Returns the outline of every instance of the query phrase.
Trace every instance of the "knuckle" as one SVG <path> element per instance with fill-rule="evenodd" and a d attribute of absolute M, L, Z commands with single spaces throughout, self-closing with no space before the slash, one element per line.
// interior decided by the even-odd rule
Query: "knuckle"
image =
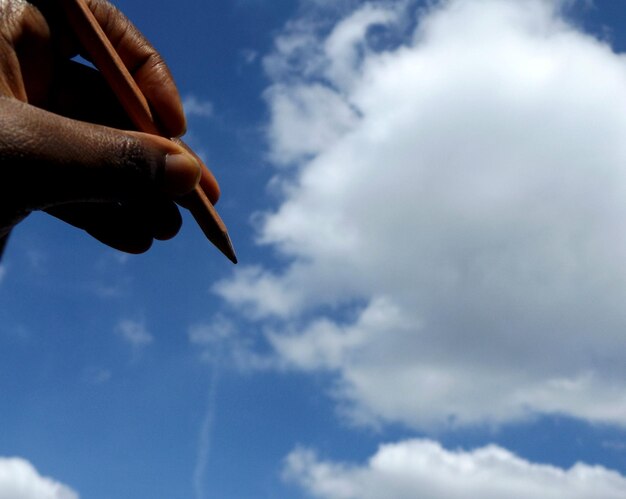
<path fill-rule="evenodd" d="M 129 188 L 135 188 L 146 185 L 154 181 L 156 172 L 156 165 L 154 160 L 148 150 L 140 141 L 133 137 L 129 136 L 124 136 L 117 139 L 117 162 L 116 166 L 124 170 L 124 176 L 128 184 Z"/>

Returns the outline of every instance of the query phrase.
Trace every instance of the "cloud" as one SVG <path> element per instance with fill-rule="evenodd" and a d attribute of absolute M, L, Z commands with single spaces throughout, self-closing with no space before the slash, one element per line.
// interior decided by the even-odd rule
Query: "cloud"
<path fill-rule="evenodd" d="M 233 320 L 222 314 L 216 314 L 209 322 L 196 324 L 190 327 L 188 334 L 190 344 L 197 348 L 203 361 L 216 367 L 233 368 L 240 371 L 261 370 L 273 368 L 277 366 L 276 360 L 270 356 L 263 355 L 255 352 L 252 335 L 247 335 L 239 329 Z"/>
<path fill-rule="evenodd" d="M 359 465 L 321 461 L 312 450 L 298 449 L 289 454 L 285 463 L 284 474 L 286 479 L 297 484 L 312 497 L 323 499 L 377 499 L 383 497 L 391 499 L 408 499 L 418 497 L 422 499 L 463 499 L 467 498 L 496 499 L 505 497 L 509 499 L 521 499 L 531 497 L 539 499 L 586 499 L 592 497 L 599 499 L 622 498 L 626 493 L 626 477 L 600 466 L 592 466 L 580 463 L 567 470 L 552 466 L 532 463 L 520 458 L 501 448 L 493 445 L 471 451 L 450 451 L 443 448 L 437 443 L 426 440 L 411 440 L 381 446 L 375 455 L 365 464 Z"/>
<path fill-rule="evenodd" d="M 106 383 L 111 380 L 113 374 L 111 370 L 92 366 L 84 369 L 82 377 L 83 381 L 90 384 L 96 385 L 100 385 Z"/>
<path fill-rule="evenodd" d="M 267 333 L 266 337 L 281 362 L 297 370 L 334 372 L 336 383 L 333 389 L 343 409 L 359 422 L 400 422 L 416 427 L 511 422 L 537 414 L 561 413 L 587 420 L 626 424 L 626 356 L 624 303 L 626 299 L 626 169 L 626 66 L 622 55 L 565 20 L 562 2 L 535 0 L 448 0 L 418 11 L 416 23 L 407 22 L 415 8 L 366 4 L 328 28 L 305 18 L 292 21 L 277 39 L 275 52 L 264 62 L 273 83 L 266 93 L 271 114 L 268 136 L 277 168 L 273 184 L 281 187 L 280 207 L 259 217 L 258 243 L 272 247 L 284 267 L 242 267 L 214 290 Z"/>
<path fill-rule="evenodd" d="M 33 466 L 28 461 L 18 458 L 4 458 L 0 457 L 0 499 L 79 499 L 78 494 L 66 486 L 50 478 L 41 476 Z"/>
<path fill-rule="evenodd" d="M 116 331 L 127 343 L 136 348 L 144 347 L 150 344 L 154 341 L 154 337 L 152 335 L 147 329 L 143 321 L 138 321 L 126 319 L 120 321 L 117 326 Z"/>
<path fill-rule="evenodd" d="M 25 255 L 32 271 L 39 273 L 43 273 L 47 272 L 47 266 L 49 259 L 49 255 L 43 250 L 35 248 L 31 248 L 26 251 Z"/>
<path fill-rule="evenodd" d="M 213 437 L 215 422 L 215 416 L 217 409 L 217 393 L 221 366 L 219 357 L 215 356 L 211 362 L 212 366 L 208 391 L 207 404 L 204 417 L 200 428 L 197 446 L 197 455 L 193 475 L 193 486 L 196 499 L 203 499 L 209 496 L 206 485 L 208 472 L 208 466 L 210 461 L 213 444 Z"/>
<path fill-rule="evenodd" d="M 249 65 L 254 63 L 258 60 L 259 56 L 259 54 L 256 50 L 250 49 L 244 49 L 239 52 L 240 57 L 246 65 Z"/>
<path fill-rule="evenodd" d="M 219 345 L 233 337 L 236 333 L 236 327 L 234 323 L 226 317 L 222 315 L 216 315 L 210 323 L 206 324 L 191 326 L 189 333 L 189 341 L 193 344 L 205 347 L 215 345 Z"/>
<path fill-rule="evenodd" d="M 214 113 L 214 106 L 212 102 L 198 98 L 197 96 L 191 95 L 187 95 L 183 100 L 183 105 L 185 112 L 186 116 L 191 116 L 207 118 L 213 117 Z"/>
<path fill-rule="evenodd" d="M 267 360 L 254 353 L 249 343 L 239 329 L 236 323 L 225 315 L 218 313 L 205 323 L 196 324 L 189 328 L 188 336 L 190 344 L 199 350 L 202 361 L 210 365 L 210 374 L 206 409 L 199 433 L 196 461 L 193 474 L 193 485 L 196 499 L 202 499 L 208 497 L 207 486 L 208 468 L 211 458 L 217 401 L 217 394 L 220 376 L 223 369 L 230 369 L 234 368 L 243 371 L 265 368 Z"/>

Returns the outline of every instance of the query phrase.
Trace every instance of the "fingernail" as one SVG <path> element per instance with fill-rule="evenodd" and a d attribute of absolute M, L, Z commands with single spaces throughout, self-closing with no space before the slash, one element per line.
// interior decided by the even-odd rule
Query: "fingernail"
<path fill-rule="evenodd" d="M 175 154 L 168 154 L 166 157 L 164 180 L 165 181 L 164 190 L 172 195 L 179 196 L 186 194 L 191 191 L 198 185 L 202 173 L 200 164 L 190 154 L 184 153 L 177 153 Z"/>

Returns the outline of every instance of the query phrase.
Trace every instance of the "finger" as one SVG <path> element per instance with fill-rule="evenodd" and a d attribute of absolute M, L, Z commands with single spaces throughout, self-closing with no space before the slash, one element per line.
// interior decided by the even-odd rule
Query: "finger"
<path fill-rule="evenodd" d="M 119 228 L 124 232 L 130 233 L 138 231 L 158 240 L 165 240 L 173 238 L 178 232 L 182 224 L 182 218 L 175 203 L 161 196 L 156 196 L 150 199 L 133 200 L 128 202 L 102 203 L 95 203 L 83 202 L 57 206 L 46 210 L 46 212 L 76 227 L 90 232 L 107 233 L 113 232 Z"/>
<path fill-rule="evenodd" d="M 0 97 L 0 164 L 7 165 L 0 172 L 0 193 L 4 199 L 14 199 L 26 209 L 37 209 L 78 201 L 111 201 L 124 200 L 152 190 L 161 191 L 174 197 L 191 191 L 198 183 L 201 173 L 200 167 L 195 159 L 170 140 L 137 132 L 124 132 L 114 129 L 71 120 L 5 97 Z"/>
<path fill-rule="evenodd" d="M 50 214 L 76 227 L 84 230 L 94 238 L 107 245 L 124 252 L 135 254 L 143 253 L 151 247 L 153 239 L 149 229 L 137 215 L 137 213 L 118 204 L 92 203 L 78 203 L 74 205 L 65 205 L 55 207 L 45 210 Z"/>
<path fill-rule="evenodd" d="M 117 52 L 149 102 L 163 133 L 169 137 L 178 137 L 184 134 L 186 127 L 186 122 L 182 103 L 175 83 L 168 67 L 158 52 L 143 35 L 117 8 L 107 1 L 103 0 L 87 0 L 88 5 Z"/>
<path fill-rule="evenodd" d="M 168 199 L 157 199 L 126 203 L 78 203 L 60 206 L 45 210 L 50 214 L 76 227 L 84 230 L 92 236 L 105 244 L 122 251 L 135 254 L 141 253 L 149 249 L 154 239 L 161 240 L 172 239 L 178 232 L 182 224 L 182 219 L 176 205 Z"/>
<path fill-rule="evenodd" d="M 61 62 L 54 81 L 54 99 L 50 102 L 49 110 L 74 119 L 122 129 L 130 129 L 134 126 L 119 103 L 117 98 L 99 72 L 82 64 L 71 61 Z M 220 190 L 217 181 L 211 172 L 204 164 L 200 157 L 180 139 L 173 139 L 175 143 L 183 148 L 197 160 L 202 166 L 202 176 L 200 180 L 200 186 L 213 204 L 217 203 L 220 196 Z"/>
<path fill-rule="evenodd" d="M 178 137 L 184 134 L 186 127 L 186 122 L 182 104 L 178 91 L 169 69 L 158 52 L 128 18 L 107 0 L 86 0 L 91 11 L 146 97 L 164 134 L 170 137 Z M 89 60 L 89 55 L 80 47 L 57 2 L 50 2 L 46 0 L 30 0 L 39 9 L 50 23 L 59 52 L 70 58 L 78 53 Z"/>
<path fill-rule="evenodd" d="M 40 11 L 27 2 L 9 2 L 8 12 L 2 12 L 3 19 L 2 76 L 8 81 L 10 92 L 4 95 L 11 95 L 20 100 L 38 104 L 44 102 L 47 95 L 49 79 L 53 69 L 53 50 L 50 43 L 49 28 L 45 19 Z"/>
<path fill-rule="evenodd" d="M 169 69 L 158 52 L 128 18 L 107 0 L 86 0 L 87 4 L 110 41 L 147 99 L 163 134 L 169 137 L 179 137 L 185 133 L 186 123 L 183 107 L 176 85 Z M 44 15 L 50 24 L 57 51 L 65 57 L 71 58 L 78 53 L 90 61 L 89 56 L 79 44 L 57 2 L 50 2 L 46 0 L 30 0 Z"/>
<path fill-rule="evenodd" d="M 218 182 L 210 170 L 206 166 L 201 158 L 184 142 L 180 139 L 172 139 L 175 143 L 181 147 L 187 152 L 194 157 L 195 160 L 201 165 L 202 173 L 199 184 L 202 189 L 212 204 L 216 204 L 221 194 Z"/>

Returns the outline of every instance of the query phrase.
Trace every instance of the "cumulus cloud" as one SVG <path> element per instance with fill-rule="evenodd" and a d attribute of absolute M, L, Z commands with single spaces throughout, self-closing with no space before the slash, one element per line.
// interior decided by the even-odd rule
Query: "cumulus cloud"
<path fill-rule="evenodd" d="M 33 466 L 28 461 L 18 458 L 4 458 L 0 457 L 0 499 L 79 499 L 78 494 L 68 487 L 50 478 L 41 476 Z"/>
<path fill-rule="evenodd" d="M 354 418 L 363 422 L 398 421 L 414 426 L 508 422 L 539 413 L 561 413 L 590 420 L 626 424 L 626 345 L 624 341 L 626 288 L 626 66 L 624 56 L 565 20 L 563 2 L 536 0 L 447 0 L 418 11 L 415 24 L 406 21 L 415 9 L 379 4 L 362 6 L 327 30 L 304 18 L 289 24 L 265 65 L 273 82 L 266 94 L 272 114 L 268 134 L 277 165 L 275 182 L 283 196 L 279 208 L 260 217 L 259 243 L 271 246 L 286 264 L 283 268 L 244 267 L 214 289 L 267 332 L 267 338 L 281 360 L 296 369 L 329 371 L 336 374 L 335 394 Z M 374 44 L 374 35 L 405 33 L 408 25 L 412 30 L 401 43 Z"/>
<path fill-rule="evenodd" d="M 128 343 L 132 346 L 137 348 L 144 347 L 150 344 L 155 340 L 152 334 L 148 331 L 144 322 L 128 319 L 124 319 L 119 322 L 116 329 L 118 334 Z"/>
<path fill-rule="evenodd" d="M 377 499 L 383 497 L 391 499 L 463 499 L 468 498 L 497 499 L 501 498 L 520 499 L 531 497 L 541 499 L 586 499 L 590 497 L 601 499 L 622 498 L 626 492 L 626 478 L 616 472 L 597 466 L 578 464 L 567 470 L 547 465 L 534 464 L 520 458 L 497 446 L 490 446 L 471 451 L 450 451 L 443 448 L 437 443 L 426 440 L 413 440 L 381 446 L 375 455 L 362 465 L 339 463 L 320 460 L 312 450 L 298 449 L 289 454 L 285 462 L 284 473 L 286 479 L 297 484 L 312 497 L 323 499 Z"/>

